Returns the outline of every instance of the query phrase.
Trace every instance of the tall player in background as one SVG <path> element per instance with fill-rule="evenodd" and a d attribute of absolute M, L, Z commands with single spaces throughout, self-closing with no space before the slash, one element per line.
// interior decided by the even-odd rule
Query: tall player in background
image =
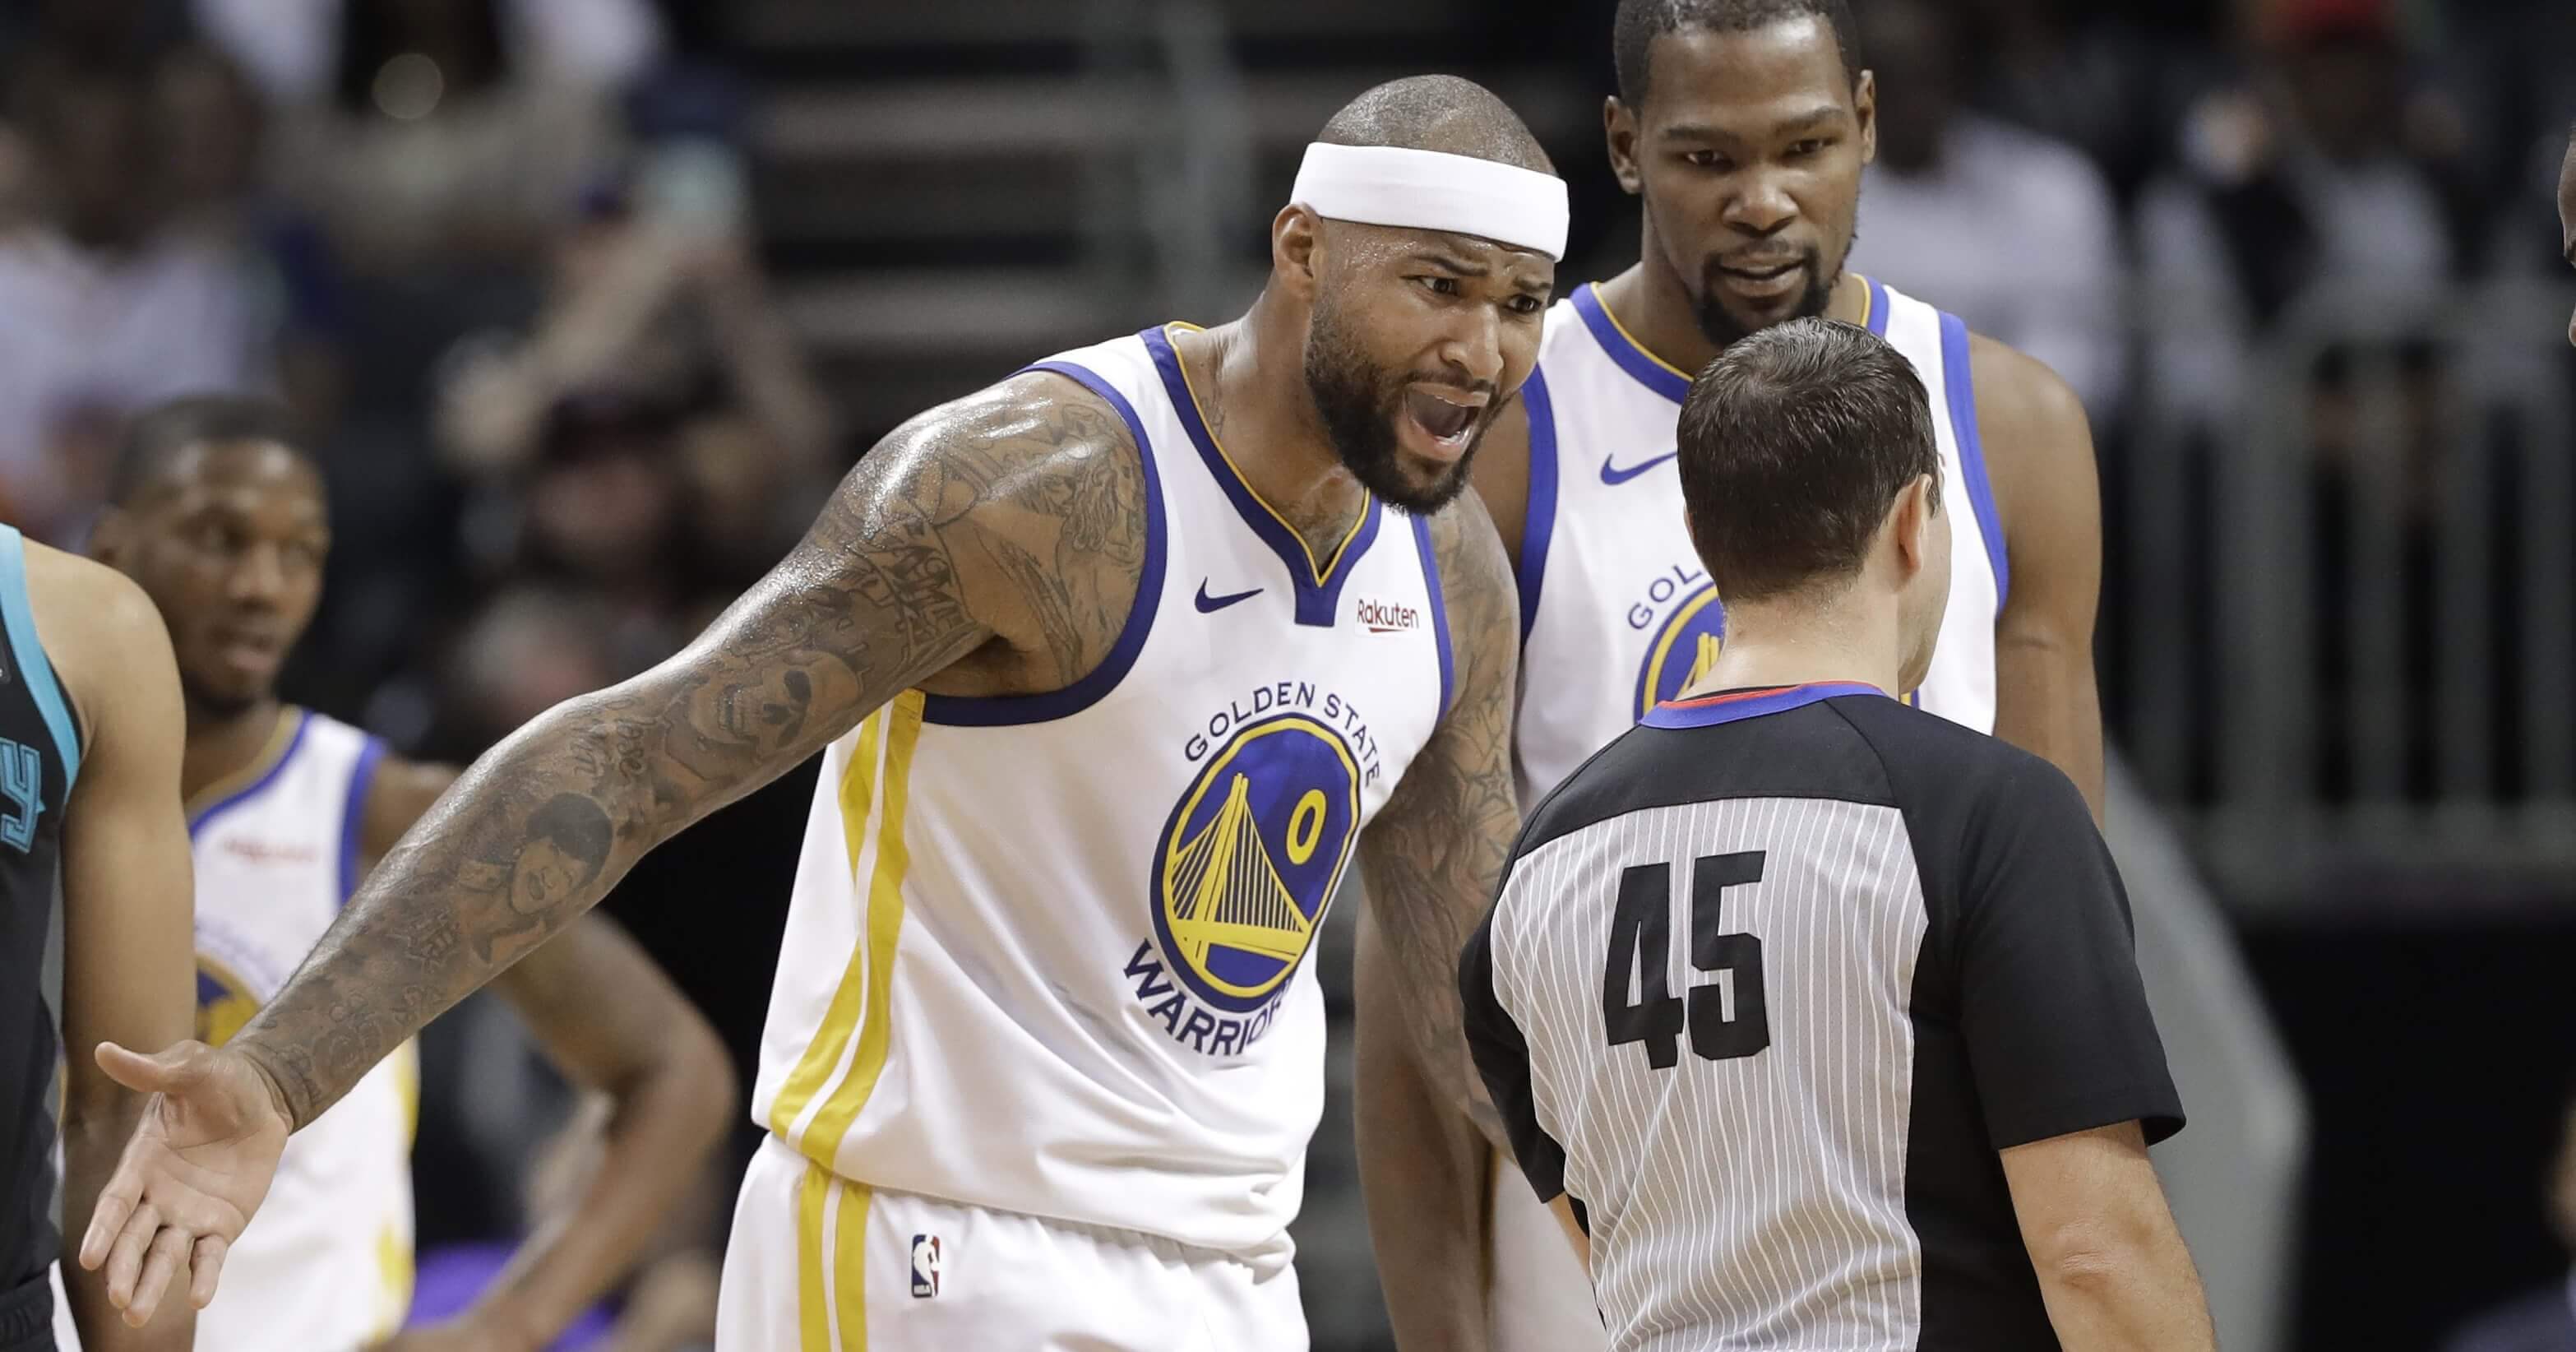
<path fill-rule="evenodd" d="M 405 761 L 358 728 L 280 702 L 273 683 L 318 603 L 331 535 L 322 483 L 282 408 L 229 396 L 168 403 L 141 416 L 130 430 L 91 550 L 142 587 L 169 626 L 187 701 L 183 782 L 195 863 L 197 1037 L 220 1046 L 275 995 L 334 919 L 360 877 L 457 777 L 454 768 Z M 540 1231 L 472 1311 L 450 1324 L 393 1338 L 401 1352 L 545 1346 L 620 1276 L 719 1141 L 737 1101 L 731 1069 L 714 1032 L 620 928 L 588 917 L 495 982 L 569 1078 L 614 1100 L 601 1161 L 572 1223 Z M 266 1201 L 224 1260 L 222 1294 L 196 1318 L 202 1352 L 351 1352 L 395 1334 L 411 1303 L 413 1215 L 409 1159 L 418 1085 L 415 1060 L 406 1044 L 289 1143 Z"/>
<path fill-rule="evenodd" d="M 92 1055 L 101 1041 L 182 1036 L 189 1025 L 189 859 L 179 797 L 180 688 L 167 636 L 144 595 L 109 569 L 23 539 L 16 528 L 0 523 L 0 1200 L 0 1352 L 51 1352 L 56 1316 L 47 1272 L 74 1254 L 67 1244 L 110 1176 L 145 1101 L 101 1072 Z M 192 1321 L 182 1316 L 140 1332 L 120 1319 L 104 1275 L 83 1273 L 71 1282 L 64 1322 L 77 1325 L 99 1352 L 168 1352 L 191 1347 Z M 56 1074 L 55 1017 L 42 998 L 40 972 L 58 881 L 64 919 L 61 1027 L 69 1064 L 62 1107 L 63 1207 L 73 1220 L 58 1233 L 54 1221 L 54 1119 L 48 1091 Z"/>
<path fill-rule="evenodd" d="M 2089 426 L 2071 389 L 2038 361 L 1969 331 L 1957 318 L 1844 269 L 1875 132 L 1875 84 L 1859 60 L 1846 0 L 1621 0 L 1613 25 L 1619 92 L 1604 105 L 1610 162 L 1622 188 L 1643 200 L 1640 262 L 1612 280 L 1575 289 L 1551 311 L 1538 370 L 1478 461 L 1476 484 L 1515 560 L 1526 640 L 1514 743 L 1520 790 L 1528 803 L 1707 669 L 1723 641 L 1723 610 L 1686 533 L 1674 458 L 1678 413 L 1691 376 L 1736 338 L 1795 317 L 1822 315 L 1865 326 L 1909 357 L 1932 396 L 1946 506 L 1957 525 L 1949 609 L 1929 675 L 1910 703 L 2043 756 L 2068 774 L 2099 817 L 2105 774 L 2091 650 L 2100 564 L 2098 489 Z M 1362 1177 L 1425 1176 L 1459 1189 L 1495 1188 L 1493 1290 L 1498 1347 L 1552 1352 L 1603 1345 L 1583 1274 L 1526 1186 L 1489 1167 L 1464 1123 L 1448 1122 L 1365 1033 L 1360 1044 L 1359 1113 L 1382 1128 L 1362 1144 Z M 1427 1338 L 1467 1317 L 1456 1279 L 1474 1264 L 1422 1258 L 1383 1271 L 1399 1330 Z M 1421 1253 L 1456 1233 L 1447 1216 L 1411 1209 L 1370 1215 L 1379 1253 Z M 1400 997 L 1363 933 L 1358 984 L 1365 1008 Z"/>
<path fill-rule="evenodd" d="M 754 1112 L 771 1133 L 744 1179 L 727 1256 L 718 1345 L 727 1352 L 872 1348 L 1303 1349 L 1288 1233 L 1322 1096 L 1323 1007 L 1302 959 L 1355 852 L 1384 946 L 1411 999 L 1391 1009 L 1457 1111 L 1472 1093 L 1453 967 L 1517 826 L 1507 735 L 1519 632 L 1506 557 L 1466 486 L 1470 451 L 1534 364 L 1566 215 L 1564 187 L 1517 116 L 1469 82 L 1429 76 L 1375 88 L 1334 116 L 1272 226 L 1270 281 L 1247 315 L 1212 331 L 1169 325 L 1069 353 L 908 423 L 859 462 L 803 544 L 688 649 L 645 675 L 542 715 L 480 761 L 367 880 L 313 958 L 226 1048 L 106 1054 L 120 1075 L 163 1092 L 88 1233 L 83 1259 L 121 1264 L 155 1233 L 193 1239 L 258 1196 L 281 1128 L 307 1123 L 428 1019 L 548 940 L 656 843 L 821 750 L 823 761 L 768 1022 Z M 119 1281 L 141 1309 L 162 1292 Z"/>

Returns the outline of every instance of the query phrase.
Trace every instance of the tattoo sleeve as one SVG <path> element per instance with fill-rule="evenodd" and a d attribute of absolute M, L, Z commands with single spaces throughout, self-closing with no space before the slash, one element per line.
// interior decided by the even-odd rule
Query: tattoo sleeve
<path fill-rule="evenodd" d="M 1372 824 L 1362 848 L 1363 878 L 1399 1011 L 1431 1086 L 1467 1112 L 1497 1149 L 1509 1150 L 1503 1132 L 1471 1067 L 1456 976 L 1459 955 L 1493 897 L 1519 821 L 1510 750 L 1512 703 L 1516 693 L 1519 632 L 1516 591 L 1498 538 L 1481 505 L 1470 494 L 1440 516 L 1433 526 L 1457 674 L 1453 707 Z"/>
<path fill-rule="evenodd" d="M 980 694 L 1061 688 L 1090 670 L 1116 641 L 1141 573 L 1144 533 L 1142 464 L 1119 416 L 1063 378 L 1033 373 L 921 416 L 878 446 L 849 474 L 801 543 L 684 651 L 635 679 L 551 709 L 480 758 L 382 860 L 290 983 L 232 1043 L 269 1076 L 299 1128 L 324 1110 L 395 1046 L 597 902 L 640 856 L 696 820 L 781 775 L 903 691 L 948 671 Z"/>

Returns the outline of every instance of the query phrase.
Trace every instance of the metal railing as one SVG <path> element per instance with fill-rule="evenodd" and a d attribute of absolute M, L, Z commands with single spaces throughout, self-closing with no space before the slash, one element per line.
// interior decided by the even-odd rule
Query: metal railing
<path fill-rule="evenodd" d="M 2576 365 L 2564 343 L 2570 294 L 2524 281 L 2461 292 L 2322 290 L 2295 301 L 2246 352 L 2242 393 L 2209 408 L 2151 382 L 2105 476 L 2106 526 L 2123 550 L 2113 569 L 2132 580 L 2111 603 L 2125 749 L 2153 794 L 2174 808 L 2208 861 L 2241 897 L 2286 901 L 2332 895 L 2345 883 L 2378 887 L 2390 898 L 2436 895 L 2462 876 L 2576 880 Z M 2158 328 L 2150 310 L 2149 346 L 2195 335 Z"/>

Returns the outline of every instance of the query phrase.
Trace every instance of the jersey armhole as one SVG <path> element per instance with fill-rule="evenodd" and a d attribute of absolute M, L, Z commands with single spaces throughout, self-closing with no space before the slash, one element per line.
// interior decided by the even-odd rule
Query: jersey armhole
<path fill-rule="evenodd" d="M 1444 592 L 1428 517 L 1416 515 L 1412 519 L 1438 656 L 1439 682 L 1438 716 L 1444 720 L 1451 709 L 1454 695 L 1454 652 L 1446 616 Z"/>
<path fill-rule="evenodd" d="M 1114 690 L 1137 661 L 1161 604 L 1167 547 L 1164 501 L 1153 449 L 1133 405 L 1115 387 L 1089 368 L 1064 360 L 1048 360 L 1025 367 L 1021 373 L 1044 372 L 1072 380 L 1111 405 L 1128 428 L 1141 463 L 1145 489 L 1146 542 L 1136 593 L 1126 620 L 1111 650 L 1090 673 L 1062 689 L 1038 694 L 980 697 L 924 694 L 922 718 L 925 723 L 973 727 L 1015 726 L 1064 719 L 1089 708 Z"/>
<path fill-rule="evenodd" d="M 359 881 L 365 812 L 375 773 L 385 750 L 383 740 L 369 735 L 365 740 L 353 765 L 345 798 L 339 852 L 339 904 L 344 907 L 355 891 Z"/>
<path fill-rule="evenodd" d="M 2009 559 L 1985 461 L 1977 417 L 1969 335 L 1965 322 L 1956 315 L 1941 311 L 1939 321 L 1945 403 L 1954 432 L 1960 469 L 1997 586 L 1997 609 L 2001 609 L 2009 593 Z"/>
<path fill-rule="evenodd" d="M 1558 449 L 1551 397 L 1542 368 L 1535 367 L 1521 389 L 1528 423 L 1528 461 L 1520 548 L 1513 562 L 1520 603 L 1521 638 L 1525 647 L 1535 622 L 1551 542 L 1558 495 Z"/>
<path fill-rule="evenodd" d="M 82 749 L 76 719 L 36 630 L 25 566 L 23 536 L 15 527 L 0 523 L 0 624 L 5 624 L 13 660 L 63 762 L 66 800 L 77 777 Z"/>

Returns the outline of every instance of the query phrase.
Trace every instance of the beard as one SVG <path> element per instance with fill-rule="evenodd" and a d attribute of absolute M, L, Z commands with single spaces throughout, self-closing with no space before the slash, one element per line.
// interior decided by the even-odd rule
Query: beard
<path fill-rule="evenodd" d="M 1695 318 L 1704 336 L 1721 351 L 1769 324 L 1748 328 L 1724 308 L 1715 262 L 1709 262 L 1702 276 L 1700 293 L 1695 299 Z M 1821 251 L 1810 249 L 1802 257 L 1809 281 L 1792 314 L 1771 323 L 1822 316 L 1829 306 L 1842 271 L 1840 264 L 1829 272 L 1821 266 Z"/>
<path fill-rule="evenodd" d="M 1406 473 L 1397 420 L 1405 417 L 1405 388 L 1417 381 L 1455 384 L 1442 376 L 1388 372 L 1372 364 L 1330 303 L 1319 299 L 1313 313 L 1304 352 L 1305 376 L 1312 402 L 1340 462 L 1366 490 L 1398 510 L 1417 516 L 1436 514 L 1464 491 L 1477 445 L 1504 405 L 1498 398 L 1480 411 L 1465 451 L 1426 482 Z"/>

